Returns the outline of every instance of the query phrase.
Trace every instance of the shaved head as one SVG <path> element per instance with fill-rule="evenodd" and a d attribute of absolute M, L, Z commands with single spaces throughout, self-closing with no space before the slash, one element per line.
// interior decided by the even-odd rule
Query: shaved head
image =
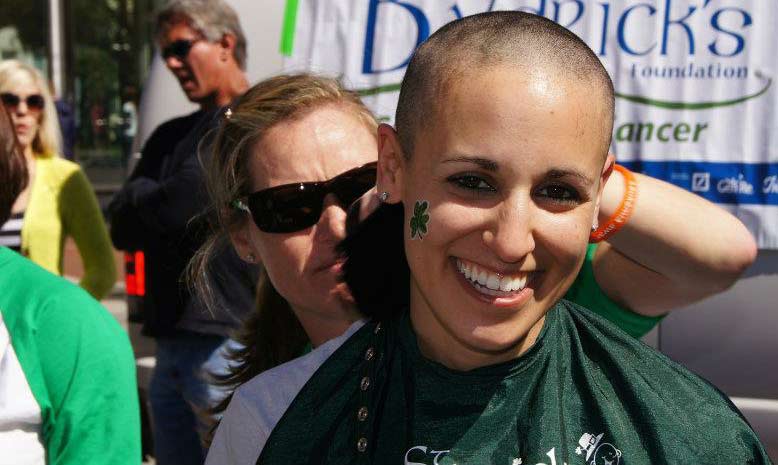
<path fill-rule="evenodd" d="M 397 130 L 405 157 L 410 157 L 420 129 L 437 116 L 437 110 L 446 103 L 449 91 L 454 84 L 462 84 L 469 74 L 493 67 L 514 67 L 518 72 L 530 74 L 540 70 L 556 84 L 560 83 L 586 86 L 597 115 L 602 121 L 603 157 L 607 154 L 610 143 L 614 114 L 614 93 L 612 81 L 601 62 L 587 44 L 567 29 L 543 17 L 519 11 L 503 11 L 478 14 L 449 23 L 436 32 L 415 51 L 403 78 L 395 120 Z"/>

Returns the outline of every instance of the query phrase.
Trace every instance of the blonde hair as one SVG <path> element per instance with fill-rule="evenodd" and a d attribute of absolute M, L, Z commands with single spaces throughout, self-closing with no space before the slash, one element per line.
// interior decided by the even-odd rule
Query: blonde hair
<path fill-rule="evenodd" d="M 253 86 L 229 109 L 228 116 L 224 115 L 212 143 L 202 161 L 212 205 L 210 210 L 213 232 L 190 263 L 187 274 L 189 283 L 210 309 L 215 301 L 208 276 L 210 258 L 228 243 L 227 233 L 245 224 L 247 214 L 233 207 L 234 201 L 251 193 L 252 187 L 248 164 L 256 144 L 274 126 L 282 122 L 303 117 L 316 109 L 331 105 L 338 105 L 353 110 L 353 114 L 362 120 L 368 130 L 375 131 L 378 125 L 374 116 L 354 92 L 345 90 L 337 80 L 308 74 L 295 74 L 272 77 Z M 239 363 L 232 366 L 228 375 L 218 377 L 222 385 L 236 387 L 262 371 L 289 360 L 299 355 L 308 339 L 289 304 L 276 290 L 263 269 L 257 289 L 256 309 L 236 338 L 246 347 L 232 353 L 231 357 Z M 224 409 L 227 400 L 217 410 Z"/>
<path fill-rule="evenodd" d="M 233 207 L 234 201 L 251 193 L 251 183 L 248 163 L 255 145 L 270 128 L 281 122 L 304 116 L 312 110 L 328 105 L 350 106 L 370 130 L 374 131 L 378 124 L 374 116 L 355 93 L 344 89 L 337 80 L 303 73 L 272 77 L 253 86 L 229 109 L 230 117 L 223 117 L 212 143 L 208 147 L 208 156 L 201 160 L 206 176 L 206 184 L 212 205 L 209 212 L 213 223 L 213 233 L 196 254 L 189 266 L 188 277 L 190 283 L 209 308 L 213 305 L 213 295 L 207 276 L 208 263 L 212 255 L 227 242 L 228 232 L 240 227 L 246 221 L 246 213 Z"/>
<path fill-rule="evenodd" d="M 32 143 L 32 148 L 35 155 L 39 157 L 59 156 L 61 148 L 61 133 L 57 114 L 53 99 L 46 80 L 40 72 L 34 67 L 18 60 L 5 60 L 0 63 L 0 92 L 9 92 L 16 85 L 22 82 L 32 83 L 38 89 L 38 93 L 44 98 L 44 108 L 40 116 L 39 128 Z"/>

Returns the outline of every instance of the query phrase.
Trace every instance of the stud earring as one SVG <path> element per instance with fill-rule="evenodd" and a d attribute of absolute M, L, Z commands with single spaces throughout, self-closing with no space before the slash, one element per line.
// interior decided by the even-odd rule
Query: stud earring
<path fill-rule="evenodd" d="M 246 261 L 250 263 L 255 263 L 256 259 L 256 258 L 253 253 L 250 253 L 246 255 Z"/>
<path fill-rule="evenodd" d="M 386 203 L 390 195 L 388 192 L 385 191 L 379 194 L 379 199 L 381 202 L 382 203 Z"/>

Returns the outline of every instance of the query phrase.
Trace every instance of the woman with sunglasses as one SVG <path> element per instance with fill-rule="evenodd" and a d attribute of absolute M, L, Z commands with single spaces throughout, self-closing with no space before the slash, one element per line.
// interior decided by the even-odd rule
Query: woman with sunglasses
<path fill-rule="evenodd" d="M 63 250 L 66 237 L 72 237 L 80 253 L 85 272 L 79 284 L 97 299 L 104 297 L 116 281 L 116 268 L 108 233 L 94 193 L 86 177 L 77 164 L 60 158 L 59 147 L 60 134 L 53 100 L 44 79 L 34 67 L 16 60 L 0 61 L 0 96 L 3 106 L 10 114 L 30 175 L 30 183 L 15 202 L 11 219 L 1 227 L 0 239 L 5 244 L 27 256 L 34 262 L 54 273 L 61 275 L 63 270 Z"/>
<path fill-rule="evenodd" d="M 372 317 L 304 357 L 268 371 L 240 388 L 226 413 L 208 457 L 208 463 L 480 463 L 501 464 L 544 463 L 717 463 L 723 456 L 733 463 L 768 463 L 765 452 L 743 418 L 715 389 L 640 343 L 594 313 L 562 299 L 585 261 L 588 240 L 614 159 L 607 155 L 613 119 L 613 86 L 599 60 L 580 39 L 549 20 L 519 11 L 474 15 L 443 27 L 415 52 L 404 79 L 397 112 L 398 134 L 390 126 L 379 127 L 378 191 L 386 205 L 358 227 L 358 233 L 346 240 L 345 275 L 361 311 Z M 259 240 L 233 235 L 238 250 L 254 250 Z M 263 206 L 251 204 L 273 191 L 248 195 L 248 208 L 255 216 Z M 220 135 L 230 145 L 239 140 L 227 124 Z M 249 154 L 248 167 L 274 163 Z M 265 139 L 260 139 L 253 148 L 264 157 Z M 253 190 L 234 191 L 237 200 Z M 285 143 L 294 136 L 286 127 Z M 270 229 L 259 217 L 256 225 Z"/>

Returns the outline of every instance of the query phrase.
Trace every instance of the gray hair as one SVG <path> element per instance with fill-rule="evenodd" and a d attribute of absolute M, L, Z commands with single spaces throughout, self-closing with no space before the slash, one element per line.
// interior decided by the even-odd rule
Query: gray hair
<path fill-rule="evenodd" d="M 246 39 L 236 13 L 224 0 L 169 0 L 156 14 L 156 37 L 159 42 L 171 26 L 184 22 L 199 32 L 208 40 L 212 42 L 218 42 L 226 34 L 233 35 L 236 39 L 236 45 L 234 51 L 234 58 L 241 69 L 245 70 L 246 62 Z"/>

